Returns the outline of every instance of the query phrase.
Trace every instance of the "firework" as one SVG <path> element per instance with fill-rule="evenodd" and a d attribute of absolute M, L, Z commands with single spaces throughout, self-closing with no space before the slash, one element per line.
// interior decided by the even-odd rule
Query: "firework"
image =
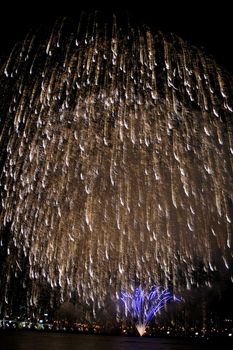
<path fill-rule="evenodd" d="M 165 306 L 170 300 L 177 301 L 181 301 L 177 297 L 173 296 L 168 289 L 163 289 L 157 286 L 153 286 L 149 292 L 144 291 L 141 287 L 135 289 L 134 293 L 128 293 L 122 292 L 121 298 L 124 303 L 125 307 L 125 316 L 132 315 L 136 323 L 136 327 L 141 337 L 146 332 L 146 328 L 149 323 Z"/>
<path fill-rule="evenodd" d="M 80 302 L 93 306 L 93 311 L 103 306 L 107 296 L 118 300 L 122 289 L 131 292 L 138 281 L 143 285 L 172 285 L 175 291 L 197 286 L 200 282 L 195 276 L 195 271 L 201 266 L 206 275 L 204 283 L 210 284 L 210 275 L 218 270 L 229 270 L 232 257 L 232 156 L 233 152 L 232 123 L 232 80 L 214 61 L 176 36 L 153 35 L 149 29 L 131 28 L 121 30 L 114 19 L 111 27 L 102 27 L 96 19 L 80 25 L 74 31 L 65 21 L 57 22 L 48 38 L 38 35 L 28 35 L 22 43 L 17 44 L 0 70 L 1 122 L 0 140 L 1 148 L 1 277 L 1 294 L 10 305 L 11 289 L 17 276 L 23 286 L 28 288 L 27 304 L 37 306 L 42 284 L 57 290 L 62 300 L 67 299 L 76 291 Z"/>

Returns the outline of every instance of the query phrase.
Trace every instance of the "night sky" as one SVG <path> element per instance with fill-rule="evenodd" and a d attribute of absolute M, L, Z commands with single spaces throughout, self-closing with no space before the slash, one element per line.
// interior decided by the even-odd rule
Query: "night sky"
<path fill-rule="evenodd" d="M 130 5 L 127 0 L 122 3 L 116 2 L 111 5 L 106 6 L 97 1 L 94 5 L 90 1 L 66 0 L 54 2 L 41 0 L 37 2 L 32 1 L 30 5 L 22 1 L 16 5 L 12 2 L 7 5 L 1 5 L 0 18 L 0 59 L 10 53 L 15 43 L 19 40 L 23 40 L 30 30 L 35 31 L 40 28 L 50 31 L 53 24 L 58 17 L 73 17 L 78 23 L 80 15 L 83 11 L 87 13 L 92 12 L 96 10 L 102 13 L 103 19 L 107 21 L 112 18 L 113 12 L 121 20 L 125 21 L 129 20 L 132 25 L 146 25 L 151 28 L 152 33 L 158 30 L 167 33 L 171 32 L 176 34 L 193 45 L 203 49 L 208 55 L 212 55 L 220 66 L 227 71 L 233 74 L 232 23 L 232 12 L 230 8 L 230 1 L 224 0 L 217 4 L 210 1 L 198 0 L 194 1 L 163 1 L 162 4 L 155 0 L 153 1 L 144 0 L 137 4 Z M 227 290 L 224 296 L 227 301 L 231 300 L 232 286 L 222 287 Z M 220 302 L 219 309 L 223 306 Z M 225 309 L 229 308 L 224 303 Z"/>
<path fill-rule="evenodd" d="M 107 6 L 105 1 L 90 1 L 66 0 L 60 1 L 48 0 L 34 1 L 30 4 L 27 0 L 16 1 L 12 1 L 1 4 L 0 15 L 0 58 L 10 53 L 15 43 L 19 40 L 23 40 L 30 30 L 35 31 L 41 27 L 46 31 L 50 32 L 53 24 L 58 17 L 71 17 L 78 22 L 81 12 L 91 13 L 96 10 L 102 13 L 103 19 L 107 20 L 112 18 L 112 13 L 116 14 L 118 19 L 128 20 L 133 25 L 146 25 L 150 27 L 153 32 L 160 30 L 166 33 L 175 33 L 192 45 L 202 48 L 206 53 L 213 56 L 221 67 L 233 74 L 233 68 L 232 27 L 232 12 L 229 0 L 224 0 L 217 2 L 206 0 L 170 1 L 144 0 L 138 3 L 127 0 L 123 1 L 108 1 Z"/>
<path fill-rule="evenodd" d="M 24 38 L 28 30 L 37 28 L 41 25 L 45 28 L 53 23 L 58 16 L 71 16 L 78 20 L 80 14 L 83 10 L 87 12 L 95 10 L 100 10 L 105 18 L 110 18 L 113 11 L 119 17 L 124 19 L 128 17 L 132 23 L 148 25 L 153 31 L 160 30 L 166 32 L 172 32 L 177 34 L 194 45 L 199 47 L 203 47 L 206 52 L 214 56 L 219 64 L 232 73 L 233 71 L 232 28 L 230 2 L 224 0 L 220 2 L 206 1 L 163 1 L 162 3 L 155 0 L 151 1 L 146 0 L 142 2 L 130 4 L 130 1 L 115 2 L 109 1 L 108 6 L 100 1 L 55 1 L 33 1 L 30 6 L 26 1 L 11 2 L 1 5 L 0 18 L 0 41 L 1 43 L 0 56 L 9 52 L 16 41 Z"/>

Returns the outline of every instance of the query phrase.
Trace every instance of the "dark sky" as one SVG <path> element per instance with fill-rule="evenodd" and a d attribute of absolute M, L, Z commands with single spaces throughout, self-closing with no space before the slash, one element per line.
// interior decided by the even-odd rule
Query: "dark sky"
<path fill-rule="evenodd" d="M 100 1 L 57 0 L 57 1 L 46 0 L 26 2 L 18 0 L 15 5 L 13 0 L 6 5 L 1 4 L 0 19 L 0 43 L 1 41 L 0 55 L 10 51 L 10 49 L 17 40 L 22 39 L 30 28 L 36 28 L 41 24 L 44 26 L 53 23 L 58 16 L 72 16 L 78 19 L 82 10 L 89 12 L 96 9 L 103 11 L 107 18 L 114 11 L 118 16 L 129 17 L 132 22 L 149 25 L 154 30 L 158 29 L 167 32 L 174 32 L 191 43 L 199 47 L 203 47 L 207 53 L 212 54 L 216 59 L 218 63 L 233 74 L 232 23 L 232 12 L 230 8 L 230 0 L 217 1 L 215 5 L 213 1 L 204 0 L 168 1 L 155 1 L 142 0 L 135 4 L 136 0 L 130 4 L 128 0 L 120 2 L 108 0 L 108 6 Z"/>

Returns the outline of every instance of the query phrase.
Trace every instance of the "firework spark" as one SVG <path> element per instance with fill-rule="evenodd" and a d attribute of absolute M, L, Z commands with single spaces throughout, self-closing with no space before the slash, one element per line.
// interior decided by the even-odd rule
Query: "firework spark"
<path fill-rule="evenodd" d="M 125 34 L 114 21 L 112 27 L 104 31 L 96 21 L 86 27 L 81 25 L 76 31 L 70 31 L 66 21 L 56 23 L 48 39 L 29 34 L 22 44 L 17 44 L 0 70 L 1 120 L 0 138 L 1 152 L 1 233 L 2 265 L 1 293 L 9 303 L 9 291 L 15 277 L 22 276 L 22 284 L 26 284 L 26 275 L 31 282 L 31 290 L 27 295 L 29 305 L 37 305 L 41 284 L 48 283 L 52 289 L 58 289 L 62 300 L 77 291 L 80 301 L 93 306 L 93 311 L 102 306 L 107 295 L 118 298 L 122 290 L 133 290 L 136 281 L 146 285 L 157 284 L 166 286 L 171 283 L 176 291 L 196 285 L 195 270 L 201 263 L 207 274 L 225 266 L 228 270 L 232 257 L 232 166 L 233 143 L 232 110 L 232 79 L 222 72 L 213 60 L 175 36 L 153 35 L 149 29 L 128 28 Z M 211 283 L 207 277 L 205 283 Z"/>

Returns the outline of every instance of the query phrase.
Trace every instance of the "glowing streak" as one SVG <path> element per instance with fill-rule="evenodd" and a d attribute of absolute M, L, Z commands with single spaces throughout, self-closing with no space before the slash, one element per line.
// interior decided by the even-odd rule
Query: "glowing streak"
<path fill-rule="evenodd" d="M 152 34 L 148 28 L 129 28 L 125 31 L 117 26 L 114 19 L 111 29 L 89 19 L 70 31 L 70 23 L 65 20 L 56 24 L 50 35 L 28 35 L 24 42 L 17 44 L 7 60 L 0 67 L 0 248 L 0 276 L 2 301 L 17 284 L 13 277 L 15 273 L 22 277 L 19 283 L 30 306 L 35 306 L 45 285 L 51 286 L 51 304 L 55 285 L 59 286 L 58 299 L 68 299 L 75 290 L 82 304 L 93 305 L 93 316 L 98 305 L 104 306 L 108 295 L 112 298 L 122 290 L 131 290 L 136 277 L 142 285 L 150 285 L 152 275 L 156 284 L 170 285 L 179 290 L 198 285 L 199 281 L 192 275 L 201 263 L 208 279 L 213 271 L 225 269 L 230 272 L 232 264 L 233 142 L 232 106 L 233 86 L 231 77 L 222 72 L 214 60 L 174 35 Z M 26 290 L 23 283 L 29 286 Z"/>

